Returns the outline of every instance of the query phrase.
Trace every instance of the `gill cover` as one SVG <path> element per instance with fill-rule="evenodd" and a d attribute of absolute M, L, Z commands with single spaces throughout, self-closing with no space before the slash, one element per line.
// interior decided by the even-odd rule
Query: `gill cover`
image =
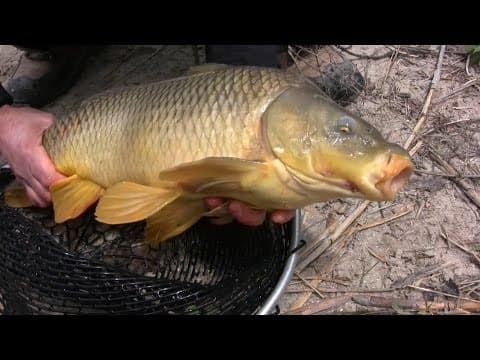
<path fill-rule="evenodd" d="M 265 111 L 263 119 L 266 138 L 274 155 L 283 162 L 292 175 L 315 193 L 321 192 L 321 195 L 312 193 L 316 198 L 323 200 L 340 196 L 361 197 L 373 200 L 386 200 L 391 198 L 407 180 L 411 173 L 412 164 L 407 152 L 397 145 L 387 142 L 375 128 L 357 116 L 352 114 L 328 98 L 312 85 L 306 83 L 303 87 L 289 88 L 274 100 Z M 376 186 L 380 181 L 384 185 Z"/>

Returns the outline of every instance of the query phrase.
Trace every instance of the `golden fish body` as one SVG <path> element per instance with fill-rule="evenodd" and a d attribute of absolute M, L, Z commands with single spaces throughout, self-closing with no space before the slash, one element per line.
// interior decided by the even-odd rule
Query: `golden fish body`
<path fill-rule="evenodd" d="M 61 119 L 45 133 L 44 145 L 59 171 L 67 175 L 77 174 L 83 178 L 92 180 L 106 188 L 120 181 L 132 181 L 148 185 L 156 185 L 160 171 L 182 164 L 210 157 L 227 157 L 263 161 L 269 156 L 262 137 L 261 117 L 271 101 L 289 86 L 297 86 L 303 82 L 295 76 L 273 69 L 253 69 L 240 67 L 213 72 L 202 73 L 152 84 L 111 91 L 89 99 L 76 111 Z"/>
<path fill-rule="evenodd" d="M 146 241 L 154 245 L 182 232 L 204 216 L 228 217 L 223 208 L 206 211 L 203 201 L 206 196 L 219 196 L 241 200 L 261 209 L 293 209 L 317 202 L 342 197 L 356 197 L 382 200 L 391 199 L 410 176 L 412 165 L 407 153 L 398 146 L 386 142 L 374 128 L 327 99 L 322 92 L 308 81 L 294 74 L 275 69 L 210 65 L 195 69 L 187 76 L 150 84 L 108 91 L 84 101 L 77 109 L 58 121 L 44 133 L 43 143 L 57 170 L 68 177 L 51 185 L 56 222 L 61 222 L 77 217 L 98 200 L 96 215 L 98 221 L 111 224 L 128 223 L 147 219 Z"/>

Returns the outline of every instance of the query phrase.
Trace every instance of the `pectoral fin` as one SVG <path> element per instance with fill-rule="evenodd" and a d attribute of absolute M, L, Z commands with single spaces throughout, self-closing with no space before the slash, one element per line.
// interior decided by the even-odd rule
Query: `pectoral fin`
<path fill-rule="evenodd" d="M 230 158 L 212 157 L 178 166 L 160 173 L 160 180 L 176 182 L 188 192 L 210 194 L 217 193 L 234 194 L 252 185 L 258 179 L 267 176 L 271 170 L 269 166 L 265 163 L 234 158 Z"/>
<path fill-rule="evenodd" d="M 15 180 L 7 186 L 4 193 L 5 203 L 7 206 L 15 208 L 23 208 L 30 207 L 34 205 L 32 201 L 28 197 L 26 192 L 25 187 L 16 180 Z"/>
<path fill-rule="evenodd" d="M 116 224 L 129 223 L 144 220 L 157 212 L 178 198 L 182 192 L 173 185 L 165 187 L 152 187 L 129 182 L 121 182 L 107 189 L 105 193 L 100 200 L 97 206 L 95 215 L 98 221 L 109 224 Z"/>
<path fill-rule="evenodd" d="M 50 187 L 56 223 L 61 223 L 79 216 L 89 207 L 99 199 L 103 192 L 103 188 L 97 184 L 91 181 L 79 178 L 76 174 L 67 178 L 54 182 Z"/>

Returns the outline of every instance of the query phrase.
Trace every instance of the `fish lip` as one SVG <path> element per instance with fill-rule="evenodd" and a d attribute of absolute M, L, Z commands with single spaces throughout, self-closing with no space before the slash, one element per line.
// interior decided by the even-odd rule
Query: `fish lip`
<path fill-rule="evenodd" d="M 393 200 L 400 189 L 404 187 L 408 181 L 413 171 L 413 165 L 411 166 L 407 166 L 403 168 L 398 171 L 392 176 L 390 176 L 381 180 L 375 184 L 375 188 L 379 190 L 388 200 Z"/>
<path fill-rule="evenodd" d="M 378 201 L 390 201 L 394 200 L 399 191 L 407 184 L 414 169 L 413 163 L 409 157 L 401 154 L 394 153 L 389 155 L 385 167 L 380 175 L 371 175 L 368 188 L 371 197 Z"/>

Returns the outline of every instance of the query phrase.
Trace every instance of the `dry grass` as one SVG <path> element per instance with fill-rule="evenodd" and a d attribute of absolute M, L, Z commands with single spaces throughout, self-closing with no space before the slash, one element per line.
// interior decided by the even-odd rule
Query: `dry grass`
<path fill-rule="evenodd" d="M 439 313 L 466 314 L 480 312 L 480 275 L 479 247 L 465 245 L 472 239 L 468 232 L 458 233 L 458 240 L 446 236 L 440 225 L 427 222 L 432 215 L 432 199 L 427 191 L 410 187 L 407 194 L 393 204 L 376 204 L 366 201 L 343 201 L 321 205 L 321 209 L 306 209 L 305 233 L 308 243 L 301 251 L 297 272 L 288 289 L 285 299 L 282 314 L 357 313 Z M 351 59 L 366 74 L 377 74 L 375 81 L 366 78 L 367 88 L 354 106 L 361 109 L 367 102 L 389 113 L 402 115 L 407 120 L 394 125 L 404 129 L 402 145 L 414 156 L 417 176 L 424 178 L 442 178 L 451 183 L 464 195 L 459 200 L 474 213 L 478 222 L 480 212 L 472 204 L 479 206 L 478 182 L 480 171 L 480 153 L 463 129 L 476 127 L 480 114 L 480 102 L 473 96 L 465 97 L 467 91 L 476 91 L 479 70 L 464 73 L 466 57 L 461 51 L 446 46 L 428 47 L 411 46 L 337 47 L 312 47 L 308 49 L 296 46 L 289 49 L 294 63 L 292 71 L 302 71 L 307 77 L 321 72 L 322 59 Z M 412 251 L 414 255 L 406 255 L 399 261 L 386 251 L 356 242 L 359 232 L 366 238 L 370 233 L 381 238 L 384 231 L 389 232 L 392 239 L 403 252 Z M 410 227 L 422 226 L 422 221 L 428 233 L 435 232 L 444 236 L 435 237 L 435 246 L 425 250 L 410 250 L 410 244 L 402 249 L 402 237 L 406 234 L 413 236 Z M 396 85 L 400 80 L 409 84 L 419 83 L 416 96 L 410 95 L 408 102 L 397 94 Z M 361 274 L 347 274 L 348 279 L 336 279 L 337 268 L 350 266 L 354 271 L 359 267 L 348 263 L 346 256 L 363 264 Z M 407 276 L 393 281 L 385 275 L 397 267 L 406 272 L 407 264 L 402 260 L 415 262 L 418 266 Z M 389 285 L 381 288 L 356 286 L 355 282 L 363 283 L 365 278 L 369 276 Z M 453 156 L 463 159 L 462 166 L 470 166 L 470 173 L 458 168 L 449 159 Z M 401 60 L 418 74 L 399 72 Z M 392 293 L 389 297 L 367 296 L 354 296 L 363 293 Z M 437 261 L 448 257 L 460 258 L 454 262 Z M 462 224 L 464 213 L 453 214 Z M 465 107 L 455 103 L 464 96 Z M 448 248 L 438 243 L 439 238 L 447 242 Z M 328 282 L 332 285 L 326 287 L 321 285 Z M 382 62 L 382 66 L 376 66 L 376 62 Z M 433 265 L 422 265 L 433 261 Z M 300 275 L 304 281 L 297 281 Z M 455 116 L 448 116 L 452 111 Z"/>

